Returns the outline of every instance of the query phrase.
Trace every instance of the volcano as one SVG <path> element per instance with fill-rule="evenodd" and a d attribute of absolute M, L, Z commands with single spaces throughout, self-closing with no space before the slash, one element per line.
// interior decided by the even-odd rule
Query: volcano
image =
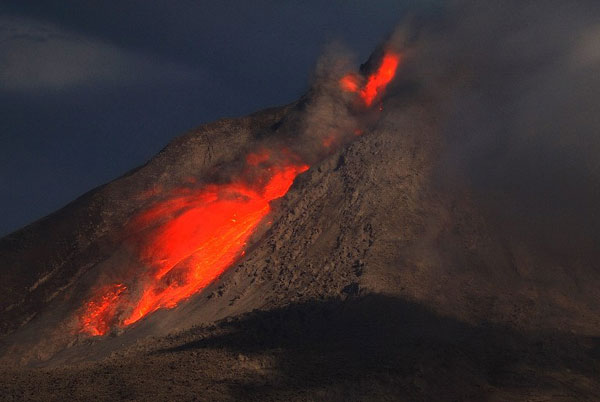
<path fill-rule="evenodd" d="M 4 400 L 575 400 L 600 399 L 600 307 L 598 301 L 600 249 L 585 229 L 573 236 L 566 226 L 558 230 L 543 213 L 524 215 L 525 206 L 483 190 L 454 163 L 448 121 L 457 113 L 452 95 L 472 83 L 476 67 L 467 72 L 434 73 L 426 46 L 401 30 L 384 42 L 356 72 L 338 55 L 324 58 L 307 93 L 296 102 L 246 116 L 208 123 L 177 138 L 143 166 L 79 198 L 57 212 L 0 240 L 1 295 L 0 300 L 0 388 Z"/>

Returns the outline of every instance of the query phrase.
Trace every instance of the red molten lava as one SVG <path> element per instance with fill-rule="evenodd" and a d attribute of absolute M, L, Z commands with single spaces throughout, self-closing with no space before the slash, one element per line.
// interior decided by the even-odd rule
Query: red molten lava
<path fill-rule="evenodd" d="M 176 216 L 158 227 L 142 250 L 141 259 L 147 265 L 153 267 L 155 271 L 149 283 L 144 286 L 141 297 L 128 317 L 124 319 L 123 324 L 130 325 L 146 315 L 162 307 L 171 308 L 209 284 L 239 257 L 249 237 L 260 222 L 270 211 L 269 202 L 286 194 L 297 174 L 305 171 L 309 167 L 292 165 L 280 169 L 271 177 L 259 191 L 239 184 L 232 184 L 221 186 L 210 186 L 192 198 L 188 197 L 167 201 L 162 205 L 157 206 L 163 216 Z M 154 209 L 139 218 L 143 221 L 156 215 Z"/>
<path fill-rule="evenodd" d="M 171 308 L 204 288 L 215 279 L 243 253 L 246 242 L 262 220 L 270 211 L 269 202 L 286 194 L 297 175 L 307 170 L 309 166 L 295 161 L 281 166 L 268 166 L 269 154 L 264 153 L 252 154 L 247 159 L 249 166 L 261 167 L 253 184 L 247 184 L 242 181 L 218 185 L 210 185 L 198 190 L 179 191 L 177 196 L 158 203 L 132 220 L 135 230 L 146 234 L 138 247 L 140 264 L 147 267 L 147 271 L 136 278 L 136 282 L 128 287 L 136 293 L 125 293 L 126 287 L 121 285 L 101 289 L 86 305 L 85 310 L 80 317 L 81 331 L 91 335 L 104 335 L 115 323 L 126 326 L 161 308 Z"/>
<path fill-rule="evenodd" d="M 82 326 L 82 331 L 95 336 L 104 334 L 109 330 L 115 315 L 119 299 L 124 291 L 126 290 L 126 286 L 122 284 L 114 284 L 102 288 L 94 298 L 86 304 L 84 313 L 80 318 L 80 322 Z"/>
<path fill-rule="evenodd" d="M 383 57 L 379 68 L 372 74 L 367 77 L 365 85 L 359 90 L 359 80 L 357 76 L 353 74 L 349 74 L 341 78 L 339 82 L 342 89 L 349 92 L 357 92 L 367 107 L 371 106 L 375 98 L 382 93 L 395 76 L 397 68 L 400 62 L 400 55 L 392 52 L 386 52 Z"/>
<path fill-rule="evenodd" d="M 270 150 L 263 150 L 247 155 L 245 169 L 236 180 L 225 184 L 213 184 L 197 189 L 176 189 L 167 194 L 162 187 L 143 194 L 140 198 L 144 200 L 159 197 L 164 198 L 134 218 L 128 228 L 135 236 L 135 244 L 130 245 L 136 250 L 139 266 L 145 269 L 140 273 L 131 273 L 118 283 L 98 289 L 84 306 L 79 316 L 80 332 L 95 336 L 106 334 L 114 326 L 128 326 L 160 308 L 173 308 L 208 285 L 245 253 L 244 247 L 262 220 L 270 211 L 270 202 L 286 194 L 297 175 L 307 170 L 309 166 L 303 163 L 288 150 L 283 149 L 279 158 L 273 158 Z M 380 67 L 363 81 L 358 75 L 350 74 L 339 80 L 343 90 L 358 94 L 368 108 L 394 78 L 401 56 L 390 51 L 383 55 Z M 333 132 L 323 139 L 321 145 L 326 149 L 338 144 L 337 133 Z M 195 184 L 195 179 L 186 180 L 191 187 Z M 361 135 L 363 131 L 358 127 L 354 134 Z"/>

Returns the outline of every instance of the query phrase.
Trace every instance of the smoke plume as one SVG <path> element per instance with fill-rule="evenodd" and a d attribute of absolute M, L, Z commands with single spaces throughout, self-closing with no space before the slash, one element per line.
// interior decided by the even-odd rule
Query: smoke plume
<path fill-rule="evenodd" d="M 552 240 L 590 241 L 600 233 L 600 163 L 598 157 L 600 153 L 600 37 L 600 3 L 588 1 L 561 2 L 555 1 L 456 1 L 402 25 L 390 37 L 388 45 L 403 49 L 407 61 L 398 79 L 416 84 L 422 96 L 433 99 L 442 122 L 446 149 L 442 163 L 443 181 L 467 178 L 478 197 L 515 221 L 532 224 Z"/>

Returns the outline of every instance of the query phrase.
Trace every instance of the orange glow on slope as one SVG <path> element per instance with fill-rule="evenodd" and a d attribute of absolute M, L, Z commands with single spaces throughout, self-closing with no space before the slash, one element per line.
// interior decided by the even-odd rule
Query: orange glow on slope
<path fill-rule="evenodd" d="M 282 149 L 278 159 L 273 159 L 271 150 L 262 149 L 246 156 L 246 167 L 235 180 L 229 183 L 208 185 L 197 189 L 183 188 L 167 191 L 161 187 L 141 195 L 141 199 L 164 198 L 134 218 L 128 228 L 135 234 L 134 245 L 142 272 L 132 274 L 129 280 L 100 288 L 83 307 L 79 316 L 80 332 L 95 336 L 107 334 L 111 327 L 130 325 L 158 309 L 175 307 L 182 301 L 197 293 L 212 282 L 241 256 L 245 253 L 245 245 L 263 219 L 271 211 L 270 202 L 285 195 L 293 183 L 296 176 L 310 168 L 288 150 Z M 363 81 L 357 74 L 350 74 L 342 78 L 339 83 L 343 90 L 358 94 L 368 108 L 394 77 L 400 61 L 400 55 L 388 52 L 384 55 L 379 68 Z M 327 149 L 339 143 L 335 133 L 330 133 L 320 144 Z M 353 134 L 361 135 L 363 131 L 357 127 Z M 196 179 L 188 180 L 189 185 L 194 185 Z"/>
<path fill-rule="evenodd" d="M 258 152 L 251 153 L 246 157 L 246 161 L 248 165 L 253 166 L 258 166 L 259 164 L 267 162 L 269 160 L 271 156 L 269 151 L 265 149 L 263 149 Z"/>
<path fill-rule="evenodd" d="M 355 75 L 349 74 L 341 78 L 339 82 L 341 87 L 346 91 L 351 92 L 357 92 L 359 89 L 359 84 L 358 79 Z"/>
<path fill-rule="evenodd" d="M 370 106 L 377 95 L 383 90 L 384 90 L 394 77 L 397 68 L 399 64 L 400 59 L 399 55 L 392 53 L 388 53 L 384 55 L 381 65 L 375 73 L 369 76 L 366 84 L 360 93 L 367 106 Z"/>
<path fill-rule="evenodd" d="M 129 316 L 122 323 L 126 325 L 132 324 L 147 314 L 161 308 L 171 308 L 209 284 L 239 257 L 248 239 L 262 219 L 270 212 L 270 201 L 286 194 L 297 174 L 307 170 L 308 166 L 287 166 L 274 174 L 260 192 L 235 184 L 229 185 L 219 188 L 211 186 L 204 191 L 190 207 L 175 218 L 162 225 L 142 252 L 142 261 L 157 268 L 152 280 L 144 289 L 142 295 Z"/>
<path fill-rule="evenodd" d="M 95 336 L 104 334 L 109 330 L 116 312 L 117 303 L 122 293 L 126 290 L 126 286 L 122 284 L 116 284 L 105 287 L 99 292 L 99 296 L 88 302 L 85 307 L 85 313 L 79 318 L 82 326 L 82 331 Z"/>
<path fill-rule="evenodd" d="M 366 82 L 363 88 L 359 89 L 358 77 L 354 74 L 349 74 L 341 78 L 339 82 L 341 88 L 347 92 L 357 92 L 367 107 L 370 107 L 377 96 L 381 94 L 394 77 L 400 62 L 400 55 L 392 52 L 386 52 L 383 57 L 379 68 L 372 74 L 367 77 Z"/>
<path fill-rule="evenodd" d="M 130 325 L 148 314 L 161 308 L 172 308 L 208 285 L 238 258 L 242 255 L 244 246 L 261 221 L 271 210 L 269 202 L 287 193 L 297 175 L 307 170 L 309 166 L 299 163 L 290 163 L 283 166 L 270 166 L 262 170 L 257 182 L 250 185 L 240 182 L 218 185 L 210 185 L 195 191 L 181 191 L 182 194 L 158 203 L 132 220 L 135 229 L 149 232 L 139 247 L 139 258 L 141 265 L 148 267 L 148 271 L 137 278 L 138 282 L 129 288 L 136 289 L 139 295 L 136 299 L 124 291 L 128 289 L 123 285 L 101 289 L 93 299 L 85 305 L 85 310 L 80 317 L 81 332 L 93 335 L 104 335 L 118 319 L 121 325 Z M 257 165 L 267 163 L 269 156 L 263 153 L 249 158 L 258 158 Z"/>
<path fill-rule="evenodd" d="M 322 144 L 324 148 L 329 148 L 336 142 L 337 138 L 335 133 L 333 133 L 327 136 L 322 140 Z"/>

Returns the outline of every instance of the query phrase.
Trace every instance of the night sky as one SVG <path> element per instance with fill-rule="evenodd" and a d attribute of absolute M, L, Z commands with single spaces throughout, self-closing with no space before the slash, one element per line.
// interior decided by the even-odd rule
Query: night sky
<path fill-rule="evenodd" d="M 333 41 L 341 42 L 356 53 L 358 61 L 366 59 L 371 51 L 416 4 L 418 0 L 369 2 L 361 0 L 313 1 L 186 1 L 148 0 L 111 2 L 70 0 L 54 1 L 18 1 L 2 1 L 0 8 L 0 106 L 0 235 L 4 235 L 52 212 L 93 188 L 114 179 L 148 160 L 176 136 L 203 123 L 220 118 L 244 115 L 263 108 L 287 103 L 296 99 L 306 90 L 312 70 L 325 45 Z"/>

